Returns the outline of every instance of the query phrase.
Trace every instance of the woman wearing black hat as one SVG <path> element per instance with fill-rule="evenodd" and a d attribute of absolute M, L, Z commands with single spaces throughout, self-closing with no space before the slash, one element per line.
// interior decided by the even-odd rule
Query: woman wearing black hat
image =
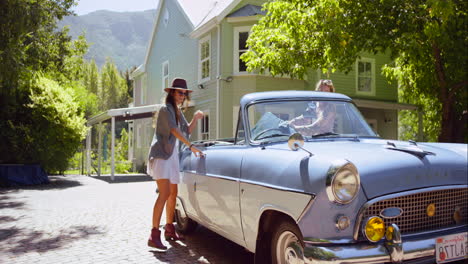
<path fill-rule="evenodd" d="M 180 78 L 175 78 L 172 83 L 172 87 L 164 88 L 167 93 L 164 105 L 161 108 L 158 113 L 155 132 L 149 153 L 149 160 L 147 169 L 147 173 L 155 179 L 158 187 L 159 193 L 153 209 L 152 226 L 151 234 L 148 242 L 148 246 L 164 250 L 168 248 L 162 244 L 160 237 L 161 233 L 159 229 L 160 221 L 165 204 L 166 206 L 166 221 L 164 237 L 168 240 L 178 240 L 181 238 L 175 231 L 173 223 L 177 193 L 177 185 L 180 181 L 179 176 L 179 165 L 178 144 L 180 142 L 188 146 L 195 156 L 204 155 L 201 151 L 190 143 L 187 137 L 194 129 L 198 120 L 203 118 L 203 112 L 197 111 L 194 115 L 193 119 L 189 124 L 186 120 L 180 108 L 185 101 L 189 99 L 189 94 L 193 90 L 189 90 L 185 80 Z"/>

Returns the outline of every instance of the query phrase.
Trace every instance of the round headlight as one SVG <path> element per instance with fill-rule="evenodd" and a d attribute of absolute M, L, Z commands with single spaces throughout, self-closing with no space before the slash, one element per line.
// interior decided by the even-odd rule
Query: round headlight
<path fill-rule="evenodd" d="M 352 201 L 356 196 L 359 190 L 360 181 L 359 180 L 359 176 L 356 168 L 352 163 L 347 163 L 336 172 L 332 180 L 331 185 L 331 190 L 333 194 L 335 201 L 339 203 L 346 204 Z"/>
<path fill-rule="evenodd" d="M 373 242 L 377 242 L 381 240 L 385 234 L 385 223 L 380 217 L 374 216 L 372 217 L 371 217 L 367 220 L 363 229 L 365 237 L 370 241 Z"/>

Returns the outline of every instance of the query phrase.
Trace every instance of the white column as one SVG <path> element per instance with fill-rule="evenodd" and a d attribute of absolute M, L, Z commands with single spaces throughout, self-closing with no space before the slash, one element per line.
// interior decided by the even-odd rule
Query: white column
<path fill-rule="evenodd" d="M 111 120 L 111 178 L 112 182 L 114 180 L 115 170 L 115 117 L 112 117 Z"/>
<path fill-rule="evenodd" d="M 216 78 L 216 139 L 220 139 L 220 91 L 221 65 L 220 60 L 221 54 L 221 28 L 219 24 L 217 26 L 217 32 L 218 36 L 217 41 L 218 50 L 217 51 L 217 74 L 218 78 Z"/>
<path fill-rule="evenodd" d="M 98 143 L 98 176 L 101 176 L 102 158 L 102 132 L 103 128 L 102 123 L 99 123 L 98 128 L 98 136 L 99 134 Z"/>
<path fill-rule="evenodd" d="M 87 134 L 86 141 L 86 172 L 88 176 L 91 175 L 91 142 L 92 130 L 92 126 L 90 126 Z"/>

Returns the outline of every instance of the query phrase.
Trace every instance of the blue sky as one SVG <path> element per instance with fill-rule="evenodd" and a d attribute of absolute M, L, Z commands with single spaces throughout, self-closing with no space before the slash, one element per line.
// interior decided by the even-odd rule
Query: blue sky
<path fill-rule="evenodd" d="M 73 8 L 73 9 L 77 15 L 82 15 L 87 14 L 94 11 L 101 10 L 106 10 L 122 12 L 129 11 L 141 11 L 151 9 L 156 9 L 157 7 L 158 0 L 77 0 L 78 5 Z"/>

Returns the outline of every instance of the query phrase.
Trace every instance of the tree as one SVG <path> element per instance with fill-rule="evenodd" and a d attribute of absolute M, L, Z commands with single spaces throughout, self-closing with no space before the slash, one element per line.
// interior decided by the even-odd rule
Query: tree
<path fill-rule="evenodd" d="M 247 63 L 248 70 L 268 71 L 273 75 L 288 74 L 292 77 L 303 78 L 309 69 L 350 71 L 355 61 L 362 52 L 381 53 L 389 53 L 394 62 L 384 66 L 383 71 L 387 77 L 399 80 L 403 102 L 420 104 L 424 111 L 432 106 L 423 103 L 431 99 L 436 100 L 440 105 L 437 116 L 432 122 L 440 123 L 439 142 L 463 142 L 466 133 L 467 109 L 467 88 L 468 38 L 466 33 L 468 2 L 460 0 L 417 0 L 413 1 L 397 0 L 366 1 L 362 0 L 283 0 L 267 2 L 264 6 L 268 13 L 253 27 L 248 41 L 249 49 L 242 57 Z"/>
<path fill-rule="evenodd" d="M 98 95 L 101 101 L 105 103 L 102 110 L 109 110 L 107 109 L 126 107 L 128 106 L 129 98 L 127 94 L 127 86 L 125 81 L 120 74 L 117 68 L 110 58 L 108 58 L 103 66 L 101 70 L 101 89 Z"/>
<path fill-rule="evenodd" d="M 69 159 L 72 158 L 86 133 L 85 120 L 82 114 L 77 114 L 79 111 L 79 105 L 74 98 L 74 88 L 60 86 L 58 82 L 46 78 L 42 76 L 37 76 L 34 80 L 31 86 L 30 103 L 26 105 L 28 111 L 31 117 L 28 121 L 32 125 L 27 125 L 19 124 L 18 131 L 24 131 L 28 140 L 20 139 L 15 142 L 21 142 L 20 147 L 25 147 L 29 150 L 25 152 L 18 149 L 11 149 L 18 153 L 22 153 L 22 160 L 36 162 L 42 165 L 45 170 L 51 172 L 62 172 L 67 168 Z"/>
<path fill-rule="evenodd" d="M 72 156 L 81 143 L 86 129 L 83 114 L 86 110 L 75 100 L 81 95 L 76 92 L 83 88 L 76 81 L 80 76 L 79 66 L 86 51 L 87 45 L 83 38 L 72 41 L 67 29 L 56 29 L 56 22 L 65 16 L 73 14 L 70 9 L 74 4 L 74 0 L 5 0 L 0 2 L 0 135 L 0 163 L 40 163 L 49 173 L 65 170 L 68 158 Z"/>
<path fill-rule="evenodd" d="M 96 95 L 98 94 L 99 88 L 99 70 L 94 60 L 91 61 L 83 64 L 84 77 L 83 80 L 85 86 L 87 87 L 88 91 Z"/>
<path fill-rule="evenodd" d="M 134 66 L 129 69 L 128 69 L 122 74 L 126 82 L 127 88 L 127 93 L 129 98 L 132 98 L 133 96 L 133 89 L 134 89 L 133 85 L 133 81 L 131 78 L 131 73 L 137 69 L 137 68 L 138 67 Z"/>

